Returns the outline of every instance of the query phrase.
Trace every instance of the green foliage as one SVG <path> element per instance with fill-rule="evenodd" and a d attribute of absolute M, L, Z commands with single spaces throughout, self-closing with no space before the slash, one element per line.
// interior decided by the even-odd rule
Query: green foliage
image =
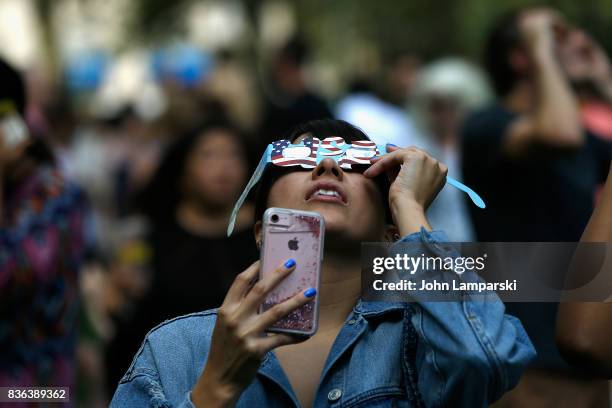
<path fill-rule="evenodd" d="M 536 2 L 528 0 L 389 0 L 367 1 L 339 0 L 332 1 L 318 0 L 302 0 L 296 3 L 301 25 L 311 39 L 329 55 L 335 55 L 356 40 L 368 42 L 379 48 L 383 57 L 403 50 L 413 50 L 427 57 L 455 54 L 478 58 L 488 28 L 499 15 L 519 7 L 545 5 L 556 8 L 562 12 L 570 22 L 585 28 L 608 50 L 612 50 L 612 3 L 608 0 L 553 0 Z"/>
<path fill-rule="evenodd" d="M 572 22 L 586 28 L 608 51 L 612 50 L 612 0 L 546 0 L 538 2 L 529 0 L 296 0 L 286 2 L 294 6 L 300 28 L 311 41 L 315 50 L 324 58 L 336 58 L 339 53 L 351 53 L 352 49 L 365 46 L 376 50 L 383 59 L 403 51 L 414 51 L 428 58 L 442 55 L 457 54 L 475 58 L 479 56 L 485 34 L 493 19 L 501 14 L 517 7 L 546 5 L 557 8 Z M 150 42 L 182 33 L 182 17 L 189 5 L 201 0 L 132 0 L 133 8 L 127 41 L 139 41 Z M 241 0 L 253 25 L 256 21 L 256 16 L 263 0 Z M 40 16 L 44 19 L 50 15 L 53 6 L 58 0 L 34 0 Z"/>
<path fill-rule="evenodd" d="M 189 5 L 195 2 L 194 0 L 133 0 L 133 10 L 130 22 L 130 30 L 133 34 L 133 39 L 143 42 L 152 42 L 181 32 L 182 28 L 181 23 L 184 12 Z"/>

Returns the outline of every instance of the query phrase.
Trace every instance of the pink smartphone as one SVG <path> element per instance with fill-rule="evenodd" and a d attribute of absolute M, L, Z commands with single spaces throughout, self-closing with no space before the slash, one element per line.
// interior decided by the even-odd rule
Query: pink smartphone
<path fill-rule="evenodd" d="M 264 214 L 263 219 L 263 236 L 260 256 L 261 260 L 260 278 L 272 272 L 288 259 L 293 258 L 296 262 L 296 269 L 269 293 L 260 308 L 260 313 L 264 312 L 275 305 L 284 301 L 298 293 L 312 287 L 319 291 L 320 274 L 323 255 L 324 235 L 324 219 L 319 213 L 279 208 L 268 208 Z M 317 295 L 314 300 L 293 311 L 266 330 L 272 332 L 311 336 L 317 331 L 318 323 L 319 300 Z"/>

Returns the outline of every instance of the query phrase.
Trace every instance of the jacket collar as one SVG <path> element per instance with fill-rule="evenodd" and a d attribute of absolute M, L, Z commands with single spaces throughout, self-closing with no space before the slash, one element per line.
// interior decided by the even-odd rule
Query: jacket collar
<path fill-rule="evenodd" d="M 388 313 L 406 309 L 408 305 L 406 303 L 398 302 L 376 302 L 364 301 L 360 299 L 354 308 L 354 313 L 361 315 L 365 318 L 373 318 L 377 317 L 382 316 Z"/>

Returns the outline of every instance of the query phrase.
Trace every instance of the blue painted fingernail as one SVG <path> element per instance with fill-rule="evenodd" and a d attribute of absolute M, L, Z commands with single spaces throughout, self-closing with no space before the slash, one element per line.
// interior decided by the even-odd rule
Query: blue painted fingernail
<path fill-rule="evenodd" d="M 288 259 L 284 264 L 284 265 L 287 269 L 293 267 L 296 263 L 297 262 L 293 259 Z"/>
<path fill-rule="evenodd" d="M 310 288 L 304 291 L 304 293 L 305 297 L 310 298 L 316 295 L 317 292 L 315 288 Z"/>
<path fill-rule="evenodd" d="M 388 146 L 395 147 L 399 147 L 396 145 L 391 143 L 387 143 Z"/>

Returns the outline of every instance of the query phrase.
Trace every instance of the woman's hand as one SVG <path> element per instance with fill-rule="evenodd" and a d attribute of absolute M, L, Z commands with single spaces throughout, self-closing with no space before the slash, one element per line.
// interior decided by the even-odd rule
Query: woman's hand
<path fill-rule="evenodd" d="M 212 336 L 210 352 L 204 371 L 192 391 L 192 401 L 198 407 L 211 407 L 228 406 L 237 400 L 241 393 L 252 381 L 265 354 L 276 347 L 301 342 L 303 338 L 281 334 L 265 335 L 265 329 L 294 310 L 311 301 L 316 293 L 315 289 L 310 289 L 274 306 L 262 314 L 258 314 L 259 307 L 268 293 L 295 269 L 295 261 L 290 260 L 253 285 L 259 273 L 260 262 L 256 262 L 236 277 L 226 296 L 222 305 L 218 311 L 216 323 Z"/>
<path fill-rule="evenodd" d="M 553 51 L 556 35 L 560 37 L 567 33 L 568 29 L 562 15 L 554 10 L 547 8 L 538 8 L 522 13 L 518 21 L 520 34 L 526 44 L 529 51 L 533 52 L 539 47 L 546 47 L 549 51 Z"/>
<path fill-rule="evenodd" d="M 402 236 L 419 231 L 421 227 L 431 229 L 425 216 L 425 211 L 446 182 L 447 167 L 423 151 L 414 147 L 406 148 L 400 148 L 389 144 L 386 149 L 389 153 L 379 158 L 364 172 L 364 176 L 372 178 L 384 173 L 390 178 L 391 184 L 389 192 L 389 203 L 395 224 Z"/>

